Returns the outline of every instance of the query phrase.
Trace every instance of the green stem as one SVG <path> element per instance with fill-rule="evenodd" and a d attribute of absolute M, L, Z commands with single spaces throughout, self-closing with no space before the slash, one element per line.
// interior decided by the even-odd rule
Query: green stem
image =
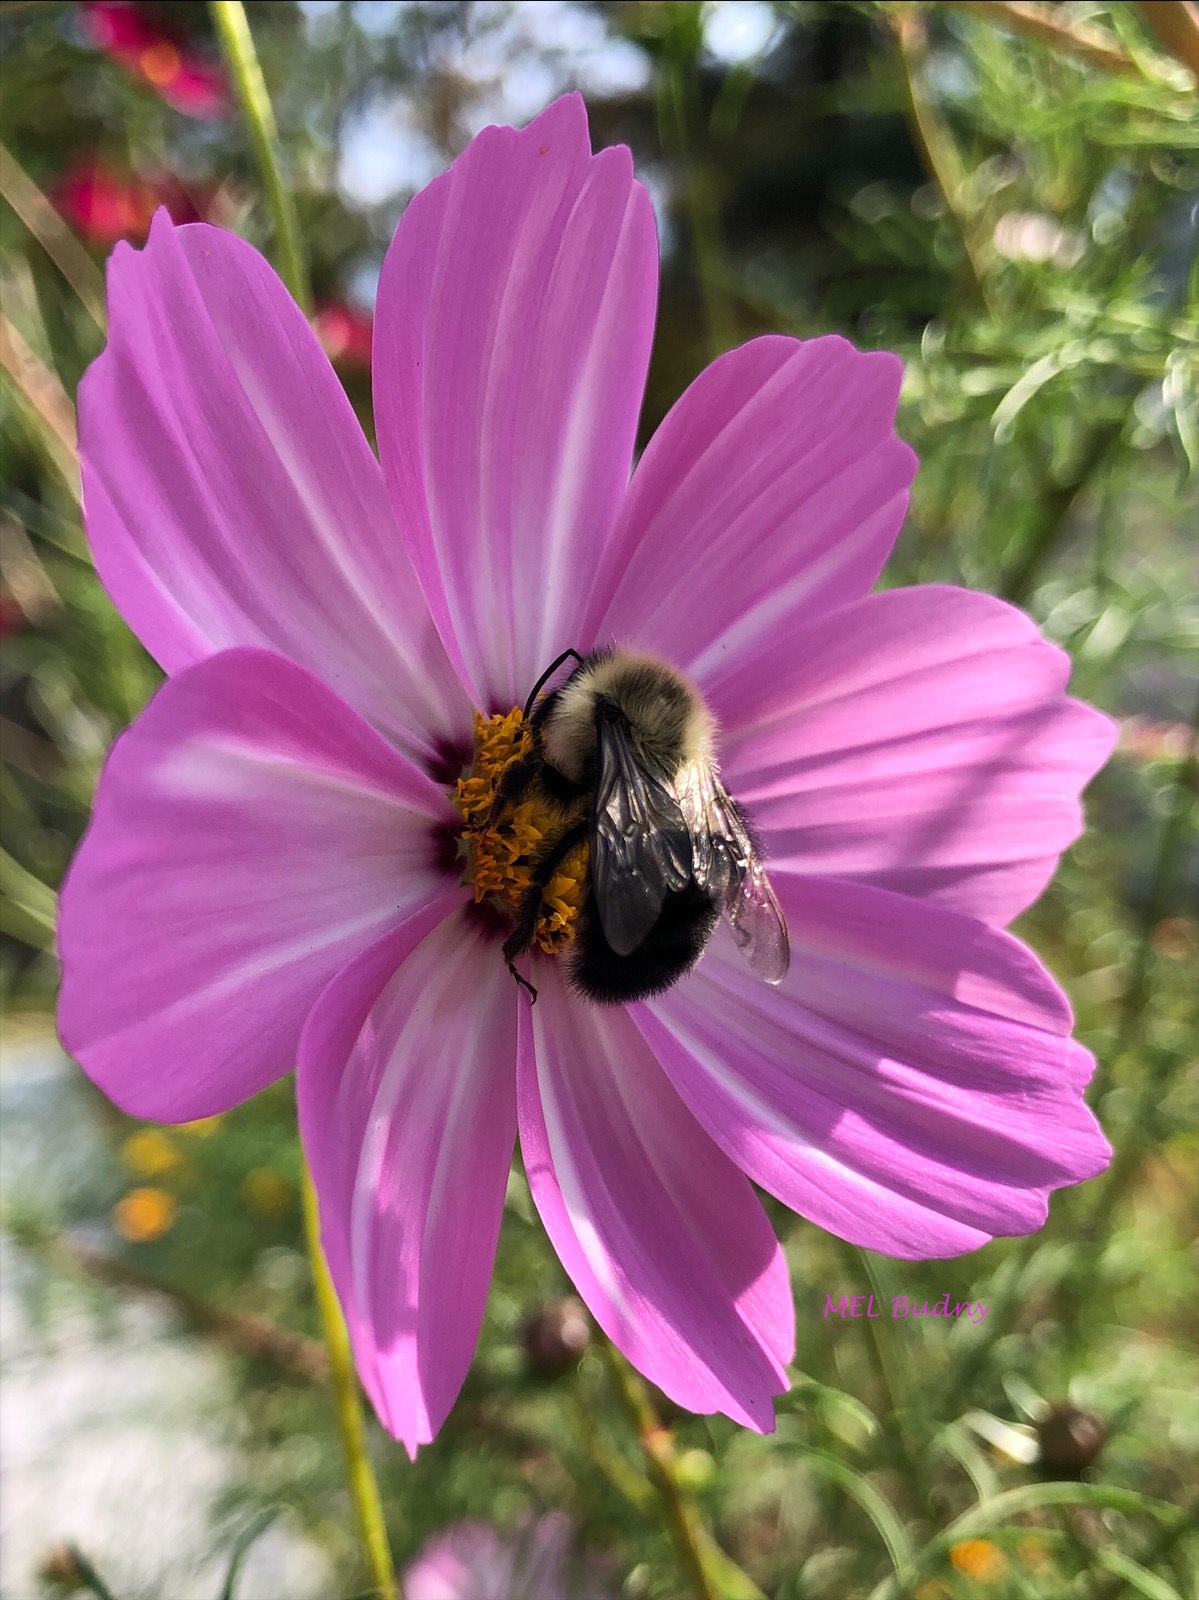
<path fill-rule="evenodd" d="M 914 1413 L 905 1376 L 910 1363 L 906 1361 L 890 1317 L 866 1318 L 865 1347 L 874 1367 L 879 1384 L 889 1403 L 889 1419 L 909 1483 L 922 1499 L 926 1498 L 923 1451 L 913 1432 L 912 1421 Z M 885 1281 L 885 1269 L 865 1251 L 838 1241 L 838 1252 L 846 1267 L 850 1283 L 858 1282 L 864 1272 L 876 1297 L 883 1306 L 893 1298 L 889 1291 L 892 1286 Z"/>
<path fill-rule="evenodd" d="M 1137 1553 L 1137 1566 L 1152 1573 L 1160 1573 L 1165 1561 L 1186 1534 L 1199 1529 L 1199 1498 L 1192 1501 L 1176 1521 L 1161 1528 L 1153 1542 L 1146 1550 Z M 1096 1583 L 1088 1600 L 1116 1600 L 1127 1592 L 1130 1586 L 1126 1575 L 1118 1573 Z"/>
<path fill-rule="evenodd" d="M 303 1175 L 305 1235 L 324 1342 L 328 1353 L 337 1417 L 347 1464 L 347 1474 L 375 1587 L 382 1600 L 396 1600 L 398 1591 L 378 1486 L 367 1452 L 365 1426 L 348 1335 L 320 1243 L 319 1205 L 306 1164 Z M 210 0 L 211 14 L 250 135 L 273 226 L 277 265 L 288 288 L 306 314 L 311 308 L 310 282 L 301 247 L 294 205 L 282 177 L 275 118 L 241 0 Z"/>
<path fill-rule="evenodd" d="M 1171 888 L 1175 885 L 1179 859 L 1190 835 L 1190 815 L 1199 778 L 1199 771 L 1194 760 L 1183 760 L 1174 779 L 1168 815 L 1163 826 L 1154 873 L 1140 917 L 1141 931 L 1132 976 L 1126 993 L 1114 1047 L 1096 1072 L 1091 1099 L 1098 1106 L 1111 1085 L 1115 1068 L 1129 1054 L 1136 1037 L 1138 1026 L 1150 997 L 1154 929 L 1165 913 Z M 1133 1135 L 1121 1142 L 1084 1233 L 1091 1240 L 1101 1240 L 1116 1206 L 1138 1175 L 1154 1127 L 1154 1114 L 1165 1088 L 1160 1072 L 1146 1070 L 1141 1073 L 1135 1110 L 1128 1126 Z"/>
<path fill-rule="evenodd" d="M 644 1386 L 607 1340 L 600 1339 L 599 1350 L 607 1366 L 619 1400 L 637 1434 L 645 1458 L 648 1474 L 662 1501 L 679 1562 L 698 1600 L 720 1600 L 720 1591 L 710 1564 L 715 1547 L 678 1480 L 673 1439 L 669 1430 L 659 1420 Z"/>
<path fill-rule="evenodd" d="M 1107 1174 L 1097 1184 L 1097 1197 L 1076 1228 L 1076 1248 L 1066 1256 L 1056 1284 L 1060 1297 L 1058 1315 L 1074 1347 L 1078 1347 L 1084 1324 L 1079 1312 L 1084 1294 L 1094 1287 L 1115 1214 L 1135 1186 L 1157 1135 L 1157 1109 L 1166 1091 L 1166 1067 L 1146 1061 L 1139 1072 L 1134 1108 Z M 1131 978 L 1124 999 L 1115 1042 L 1095 1073 L 1089 1098 L 1099 1110 L 1112 1085 L 1116 1069 L 1132 1053 L 1151 994 L 1154 929 L 1164 914 L 1177 876 L 1178 862 L 1190 834 L 1191 814 L 1199 777 L 1199 766 L 1191 759 L 1181 762 L 1175 776 L 1152 879 L 1140 915 L 1140 937 Z"/>
<path fill-rule="evenodd" d="M 728 273 L 721 236 L 718 206 L 694 145 L 694 131 L 700 120 L 695 96 L 696 58 L 700 45 L 697 8 L 689 6 L 676 8 L 667 42 L 666 64 L 659 78 L 657 113 L 662 145 L 675 156 L 683 182 L 683 193 L 696 279 L 702 303 L 709 356 L 714 359 L 736 342 L 727 299 Z"/>
<path fill-rule="evenodd" d="M 958 229 L 973 290 L 980 303 L 994 316 L 997 312 L 989 277 L 987 253 L 979 236 L 968 191 L 968 177 L 954 141 L 938 116 L 926 82 L 927 42 L 924 20 L 913 7 L 887 13 L 897 44 L 897 56 L 906 117 L 922 161 Z"/>
<path fill-rule="evenodd" d="M 295 208 L 282 176 L 274 112 L 260 67 L 242 0 L 210 0 L 210 11 L 246 122 L 274 228 L 276 263 L 285 284 L 306 314 L 311 308 L 311 289 L 300 242 Z"/>
<path fill-rule="evenodd" d="M 346 1461 L 348 1482 L 358 1516 L 372 1574 L 380 1600 L 398 1600 L 398 1588 L 387 1535 L 380 1494 L 366 1448 L 365 1426 L 348 1335 L 321 1246 L 318 1204 L 314 1186 L 306 1166 L 303 1175 L 303 1205 L 306 1241 L 324 1343 L 328 1352 L 335 1405 Z"/>
<path fill-rule="evenodd" d="M 1146 1494 L 1103 1484 L 1056 1482 L 1019 1486 L 965 1512 L 937 1534 L 917 1553 L 914 1565 L 901 1580 L 897 1575 L 884 1580 L 871 1592 L 867 1600 L 908 1600 L 918 1588 L 921 1578 L 948 1556 L 954 1545 L 967 1539 L 990 1536 L 998 1527 L 1021 1516 L 1040 1513 L 1057 1506 L 1075 1505 L 1119 1512 L 1125 1516 L 1153 1516 L 1171 1532 L 1188 1521 L 1187 1514 L 1176 1515 L 1172 1507 Z"/>
<path fill-rule="evenodd" d="M 1118 445 L 1136 399 L 1135 393 L 1128 397 L 1118 414 L 1099 423 L 1087 438 L 1076 466 L 1065 483 L 1048 488 L 1039 499 L 1035 524 L 1026 540 L 1019 560 L 1003 578 L 999 590 L 1002 597 L 1016 604 L 1023 604 L 1055 549 L 1069 514 L 1100 468 L 1108 462 Z"/>
<path fill-rule="evenodd" d="M 87 251 L 66 225 L 52 204 L 26 174 L 9 150 L 0 145 L 0 193 L 61 273 L 101 332 L 105 329 L 104 279 Z"/>

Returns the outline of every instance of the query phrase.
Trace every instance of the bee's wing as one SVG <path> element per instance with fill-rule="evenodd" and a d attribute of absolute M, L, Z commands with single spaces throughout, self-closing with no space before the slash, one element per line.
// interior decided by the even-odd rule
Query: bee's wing
<path fill-rule="evenodd" d="M 691 839 L 678 803 L 668 784 L 638 759 L 624 722 L 601 715 L 597 720 L 598 776 L 591 840 L 591 882 L 605 939 L 616 954 L 626 957 L 638 948 L 657 921 L 666 894 L 683 889 L 692 879 Z"/>
<path fill-rule="evenodd" d="M 721 902 L 734 939 L 755 973 L 773 985 L 782 981 L 789 967 L 789 941 L 785 918 L 742 816 L 709 762 L 693 761 L 685 768 L 676 785 L 681 809 L 692 843 L 694 881 Z"/>
<path fill-rule="evenodd" d="M 751 846 L 747 867 L 735 890 L 725 894 L 725 913 L 735 940 L 755 973 L 771 984 L 781 984 L 789 968 L 789 939 L 784 913 L 774 893 L 762 863 Z"/>

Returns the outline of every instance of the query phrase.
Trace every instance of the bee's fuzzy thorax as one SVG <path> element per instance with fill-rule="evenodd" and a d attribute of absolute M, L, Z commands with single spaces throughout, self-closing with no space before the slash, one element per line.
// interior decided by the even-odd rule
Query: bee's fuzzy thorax
<path fill-rule="evenodd" d="M 671 776 L 687 762 L 695 759 L 712 760 L 713 719 L 699 692 L 678 670 L 654 656 L 639 652 L 611 650 L 597 653 L 584 660 L 556 695 L 543 729 L 546 758 L 568 778 L 579 782 L 594 757 L 596 742 L 595 719 L 597 703 L 606 700 L 624 716 L 647 761 Z"/>

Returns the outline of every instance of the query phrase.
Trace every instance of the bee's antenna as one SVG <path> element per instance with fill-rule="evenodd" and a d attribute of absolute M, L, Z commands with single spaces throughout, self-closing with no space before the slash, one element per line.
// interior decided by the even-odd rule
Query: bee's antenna
<path fill-rule="evenodd" d="M 526 702 L 523 715 L 527 722 L 534 703 L 539 693 L 549 679 L 565 661 L 572 658 L 579 664 L 583 664 L 583 657 L 577 650 L 570 648 L 560 654 L 541 675 L 534 686 Z"/>

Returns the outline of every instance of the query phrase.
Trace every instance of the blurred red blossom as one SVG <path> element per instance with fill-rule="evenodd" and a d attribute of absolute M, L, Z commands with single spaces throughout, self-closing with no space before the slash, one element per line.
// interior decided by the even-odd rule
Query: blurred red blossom
<path fill-rule="evenodd" d="M 150 8 L 130 0 L 84 0 L 79 9 L 83 31 L 90 43 L 155 90 L 166 102 L 187 115 L 202 118 L 224 117 L 230 111 L 225 73 L 196 54 L 177 31 L 163 26 Z"/>
<path fill-rule="evenodd" d="M 370 368 L 373 319 L 369 314 L 343 302 L 327 302 L 319 306 L 313 319 L 313 325 L 323 347 L 332 361 L 366 370 Z"/>
<path fill-rule="evenodd" d="M 198 200 L 174 177 L 166 173 L 150 179 L 125 171 L 121 171 L 99 159 L 85 158 L 74 165 L 54 187 L 53 200 L 61 215 L 89 246 L 106 249 L 124 238 L 139 243 L 146 238 L 154 212 L 163 206 L 176 224 L 205 220 L 207 205 L 203 199 Z"/>
<path fill-rule="evenodd" d="M 16 635 L 25 627 L 25 614 L 14 593 L 5 585 L 0 585 L 0 639 Z"/>

